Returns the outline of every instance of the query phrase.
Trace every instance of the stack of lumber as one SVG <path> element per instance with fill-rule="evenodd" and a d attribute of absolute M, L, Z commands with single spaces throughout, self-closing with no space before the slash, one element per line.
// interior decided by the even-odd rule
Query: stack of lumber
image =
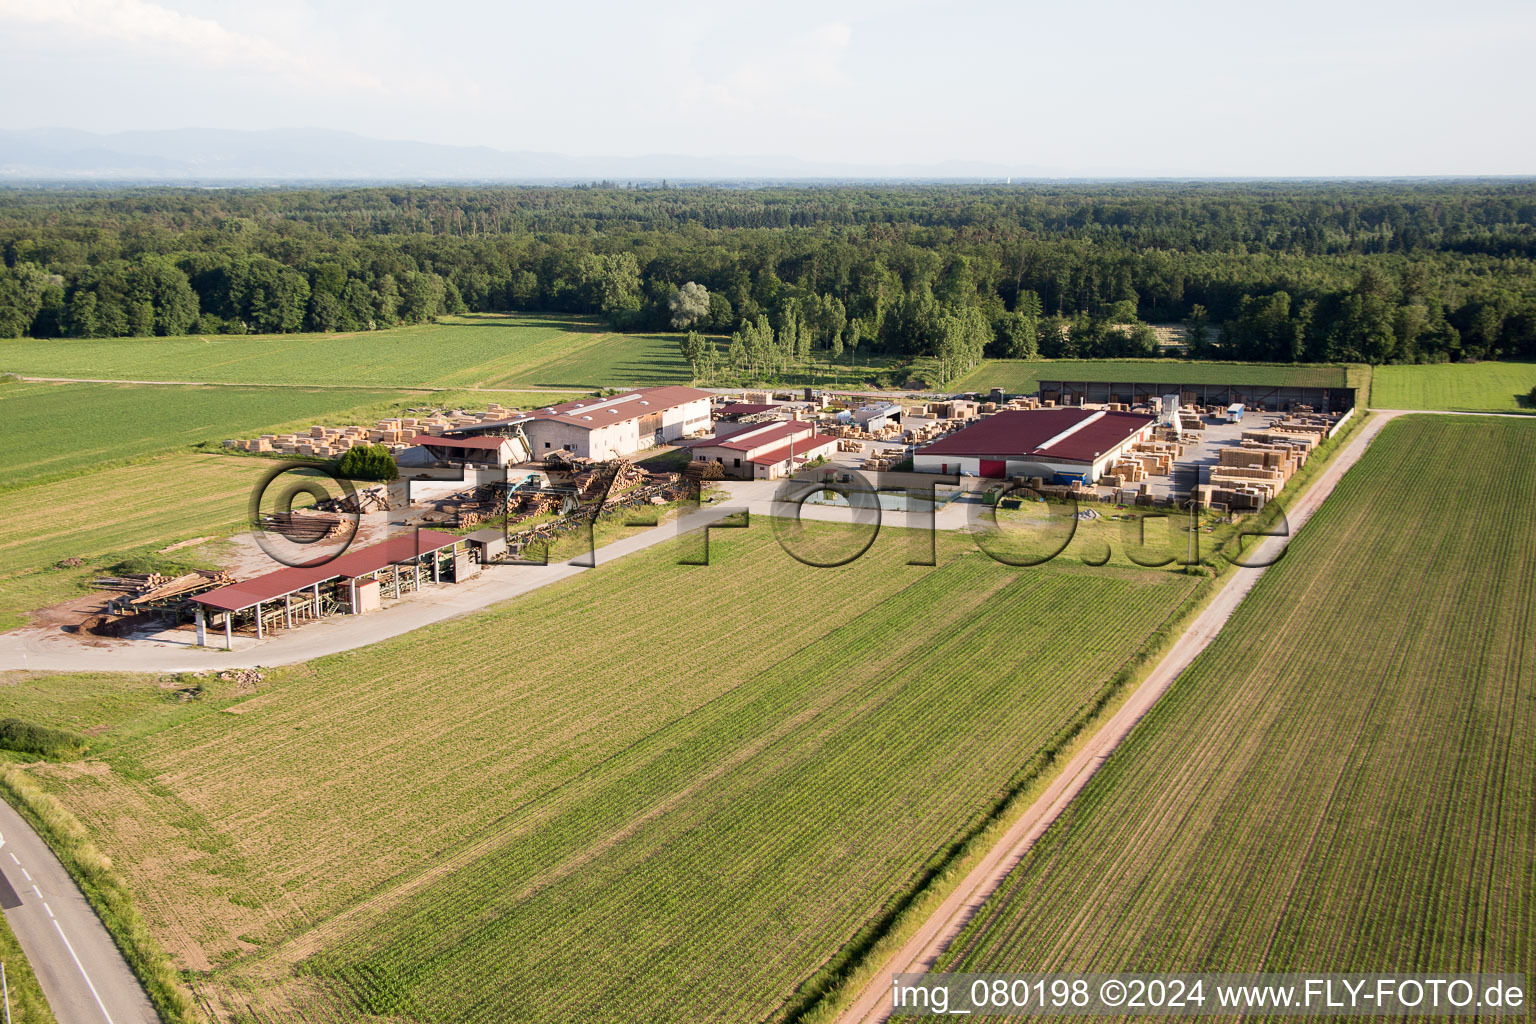
<path fill-rule="evenodd" d="M 1300 432 L 1276 428 L 1254 430 L 1246 430 L 1241 433 L 1241 439 L 1246 442 L 1251 441 L 1264 445 L 1280 445 L 1301 446 L 1308 453 L 1320 443 L 1321 435 L 1309 432 Z"/>
<path fill-rule="evenodd" d="M 1145 466 L 1139 459 L 1126 457 L 1115 461 L 1109 469 L 1109 476 L 1116 478 L 1113 482 L 1106 480 L 1107 486 L 1120 486 L 1124 484 L 1140 483 L 1145 480 L 1148 474 Z"/>
<path fill-rule="evenodd" d="M 165 580 L 152 589 L 140 591 L 138 595 L 132 598 L 130 603 L 137 606 L 177 597 L 184 597 L 210 589 L 236 583 L 234 576 L 221 570 L 196 570 L 189 573 Z"/>
<path fill-rule="evenodd" d="M 276 533 L 302 543 L 307 543 L 332 538 L 350 530 L 351 522 L 342 516 L 332 513 L 308 510 L 298 510 L 289 512 L 259 513 L 256 525 L 262 530 Z"/>
<path fill-rule="evenodd" d="M 158 573 L 138 574 L 128 574 L 118 577 L 97 578 L 93 583 L 99 587 L 121 591 L 132 596 L 127 602 L 132 605 L 141 605 L 176 597 L 188 596 L 201 591 L 234 583 L 236 578 L 223 570 L 195 570 L 171 578 Z"/>
<path fill-rule="evenodd" d="M 863 449 L 863 443 L 859 440 L 844 438 L 838 440 L 837 447 L 837 451 L 842 452 L 848 452 L 861 453 Z"/>
<path fill-rule="evenodd" d="M 1139 453 L 1150 453 L 1167 454 L 1171 459 L 1175 460 L 1182 457 L 1184 453 L 1184 445 L 1175 440 L 1159 439 L 1137 442 L 1132 445 L 1130 450 Z"/>
<path fill-rule="evenodd" d="M 723 479 L 724 475 L 723 467 L 720 463 L 695 461 L 690 463 L 684 468 L 683 475 L 689 479 L 698 481 Z"/>

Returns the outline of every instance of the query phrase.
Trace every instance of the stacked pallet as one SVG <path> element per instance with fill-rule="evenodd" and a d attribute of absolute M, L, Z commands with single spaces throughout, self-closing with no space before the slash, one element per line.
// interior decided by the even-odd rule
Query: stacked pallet
<path fill-rule="evenodd" d="M 837 451 L 842 452 L 862 453 L 863 449 L 863 444 L 860 440 L 845 438 L 840 438 L 837 443 Z"/>
<path fill-rule="evenodd" d="M 1241 440 L 1245 442 L 1251 441 L 1263 445 L 1300 447 L 1309 454 L 1321 441 L 1321 435 L 1309 432 L 1301 432 L 1276 428 L 1254 430 L 1244 430 L 1241 435 Z"/>

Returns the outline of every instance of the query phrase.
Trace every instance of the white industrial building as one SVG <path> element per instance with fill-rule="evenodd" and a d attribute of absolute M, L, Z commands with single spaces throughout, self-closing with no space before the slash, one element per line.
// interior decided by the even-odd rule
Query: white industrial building
<path fill-rule="evenodd" d="M 690 445 L 693 461 L 719 463 L 727 477 L 742 479 L 777 479 L 788 476 L 808 462 L 821 457 L 829 457 L 836 452 L 837 437 L 818 433 L 814 424 L 795 420 L 756 425 L 724 437 L 704 438 Z"/>
<path fill-rule="evenodd" d="M 981 419 L 962 430 L 919 449 L 914 458 L 915 471 L 997 478 L 1037 475 L 1058 482 L 1077 480 L 1087 483 L 1096 482 L 1110 464 L 1136 442 L 1150 439 L 1156 420 L 1151 416 L 1080 408 L 1003 411 Z"/>
<path fill-rule="evenodd" d="M 711 427 L 710 392 L 679 386 L 664 386 L 634 390 L 610 397 L 572 401 L 534 411 L 521 426 L 531 445 L 533 458 L 538 459 L 557 449 L 600 461 L 632 454 L 647 448 L 707 432 Z"/>

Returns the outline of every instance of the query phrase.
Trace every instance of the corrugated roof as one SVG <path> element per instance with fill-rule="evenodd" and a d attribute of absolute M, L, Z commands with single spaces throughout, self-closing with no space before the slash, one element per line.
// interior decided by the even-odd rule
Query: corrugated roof
<path fill-rule="evenodd" d="M 693 446 L 698 447 L 717 447 L 735 451 L 748 451 L 781 440 L 787 442 L 791 436 L 814 431 L 814 425 L 805 421 L 791 420 L 787 421 L 775 421 L 732 434 L 721 440 L 712 442 L 708 439 L 701 439 Z"/>
<path fill-rule="evenodd" d="M 696 401 L 713 399 L 713 393 L 683 386 L 662 386 L 638 389 L 605 398 L 592 398 L 563 403 L 534 411 L 531 415 L 538 420 L 550 420 L 591 429 L 640 417 Z"/>
<path fill-rule="evenodd" d="M 818 434 L 808 438 L 800 438 L 791 443 L 786 443 L 747 460 L 754 464 L 771 465 L 787 461 L 792 455 L 799 461 L 819 448 L 835 444 L 837 439 L 834 435 Z"/>
<path fill-rule="evenodd" d="M 285 568 L 245 581 L 212 590 L 194 597 L 194 601 L 219 610 L 235 611 L 284 596 L 333 579 L 351 579 L 452 545 L 463 538 L 435 531 L 419 530 L 407 535 L 394 536 L 384 542 L 356 550 L 349 550 L 338 557 L 320 564 Z"/>
<path fill-rule="evenodd" d="M 1006 410 L 981 419 L 960 431 L 919 449 L 921 454 L 979 457 L 1035 457 L 1089 462 L 1155 421 L 1151 416 L 1075 408 L 1040 410 Z"/>
<path fill-rule="evenodd" d="M 489 436 L 482 436 L 462 438 L 431 435 L 416 435 L 409 443 L 415 445 L 467 449 L 496 449 L 509 442 L 509 438 Z"/>

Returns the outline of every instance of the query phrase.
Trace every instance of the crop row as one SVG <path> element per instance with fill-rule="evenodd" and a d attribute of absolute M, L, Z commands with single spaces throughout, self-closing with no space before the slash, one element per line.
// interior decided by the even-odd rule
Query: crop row
<path fill-rule="evenodd" d="M 1531 971 L 1534 893 L 1528 858 L 1536 835 L 1536 509 L 1531 504 L 1536 466 L 1518 456 L 1536 446 L 1536 425 L 1422 416 L 1390 424 L 1226 627 L 1040 842 L 948 952 L 941 968 L 966 971 L 1135 970 Z"/>
<path fill-rule="evenodd" d="M 302 973 L 273 999 L 305 997 L 308 1017 L 346 1019 L 368 1009 L 431 1020 L 505 1020 L 512 1005 L 536 1019 L 682 1019 L 765 1016 L 782 1007 L 1033 767 L 1039 751 L 1091 705 L 1113 675 L 1198 584 L 1190 578 L 1141 570 L 1002 567 L 946 534 L 938 568 L 908 567 L 901 537 L 883 538 L 865 558 L 835 571 L 809 568 L 782 554 L 766 526 L 716 535 L 709 567 L 678 567 L 674 550 L 644 552 L 493 611 L 320 662 L 279 680 L 243 714 L 207 716 L 114 748 L 152 787 L 136 787 L 134 823 L 113 822 L 114 786 L 79 791 L 88 821 L 111 834 L 118 863 L 185 864 L 154 887 L 171 901 L 155 910 L 162 929 L 198 936 L 210 961 L 251 951 L 216 934 L 239 927 L 262 951 L 217 972 L 253 1006 L 287 963 Z"/>

